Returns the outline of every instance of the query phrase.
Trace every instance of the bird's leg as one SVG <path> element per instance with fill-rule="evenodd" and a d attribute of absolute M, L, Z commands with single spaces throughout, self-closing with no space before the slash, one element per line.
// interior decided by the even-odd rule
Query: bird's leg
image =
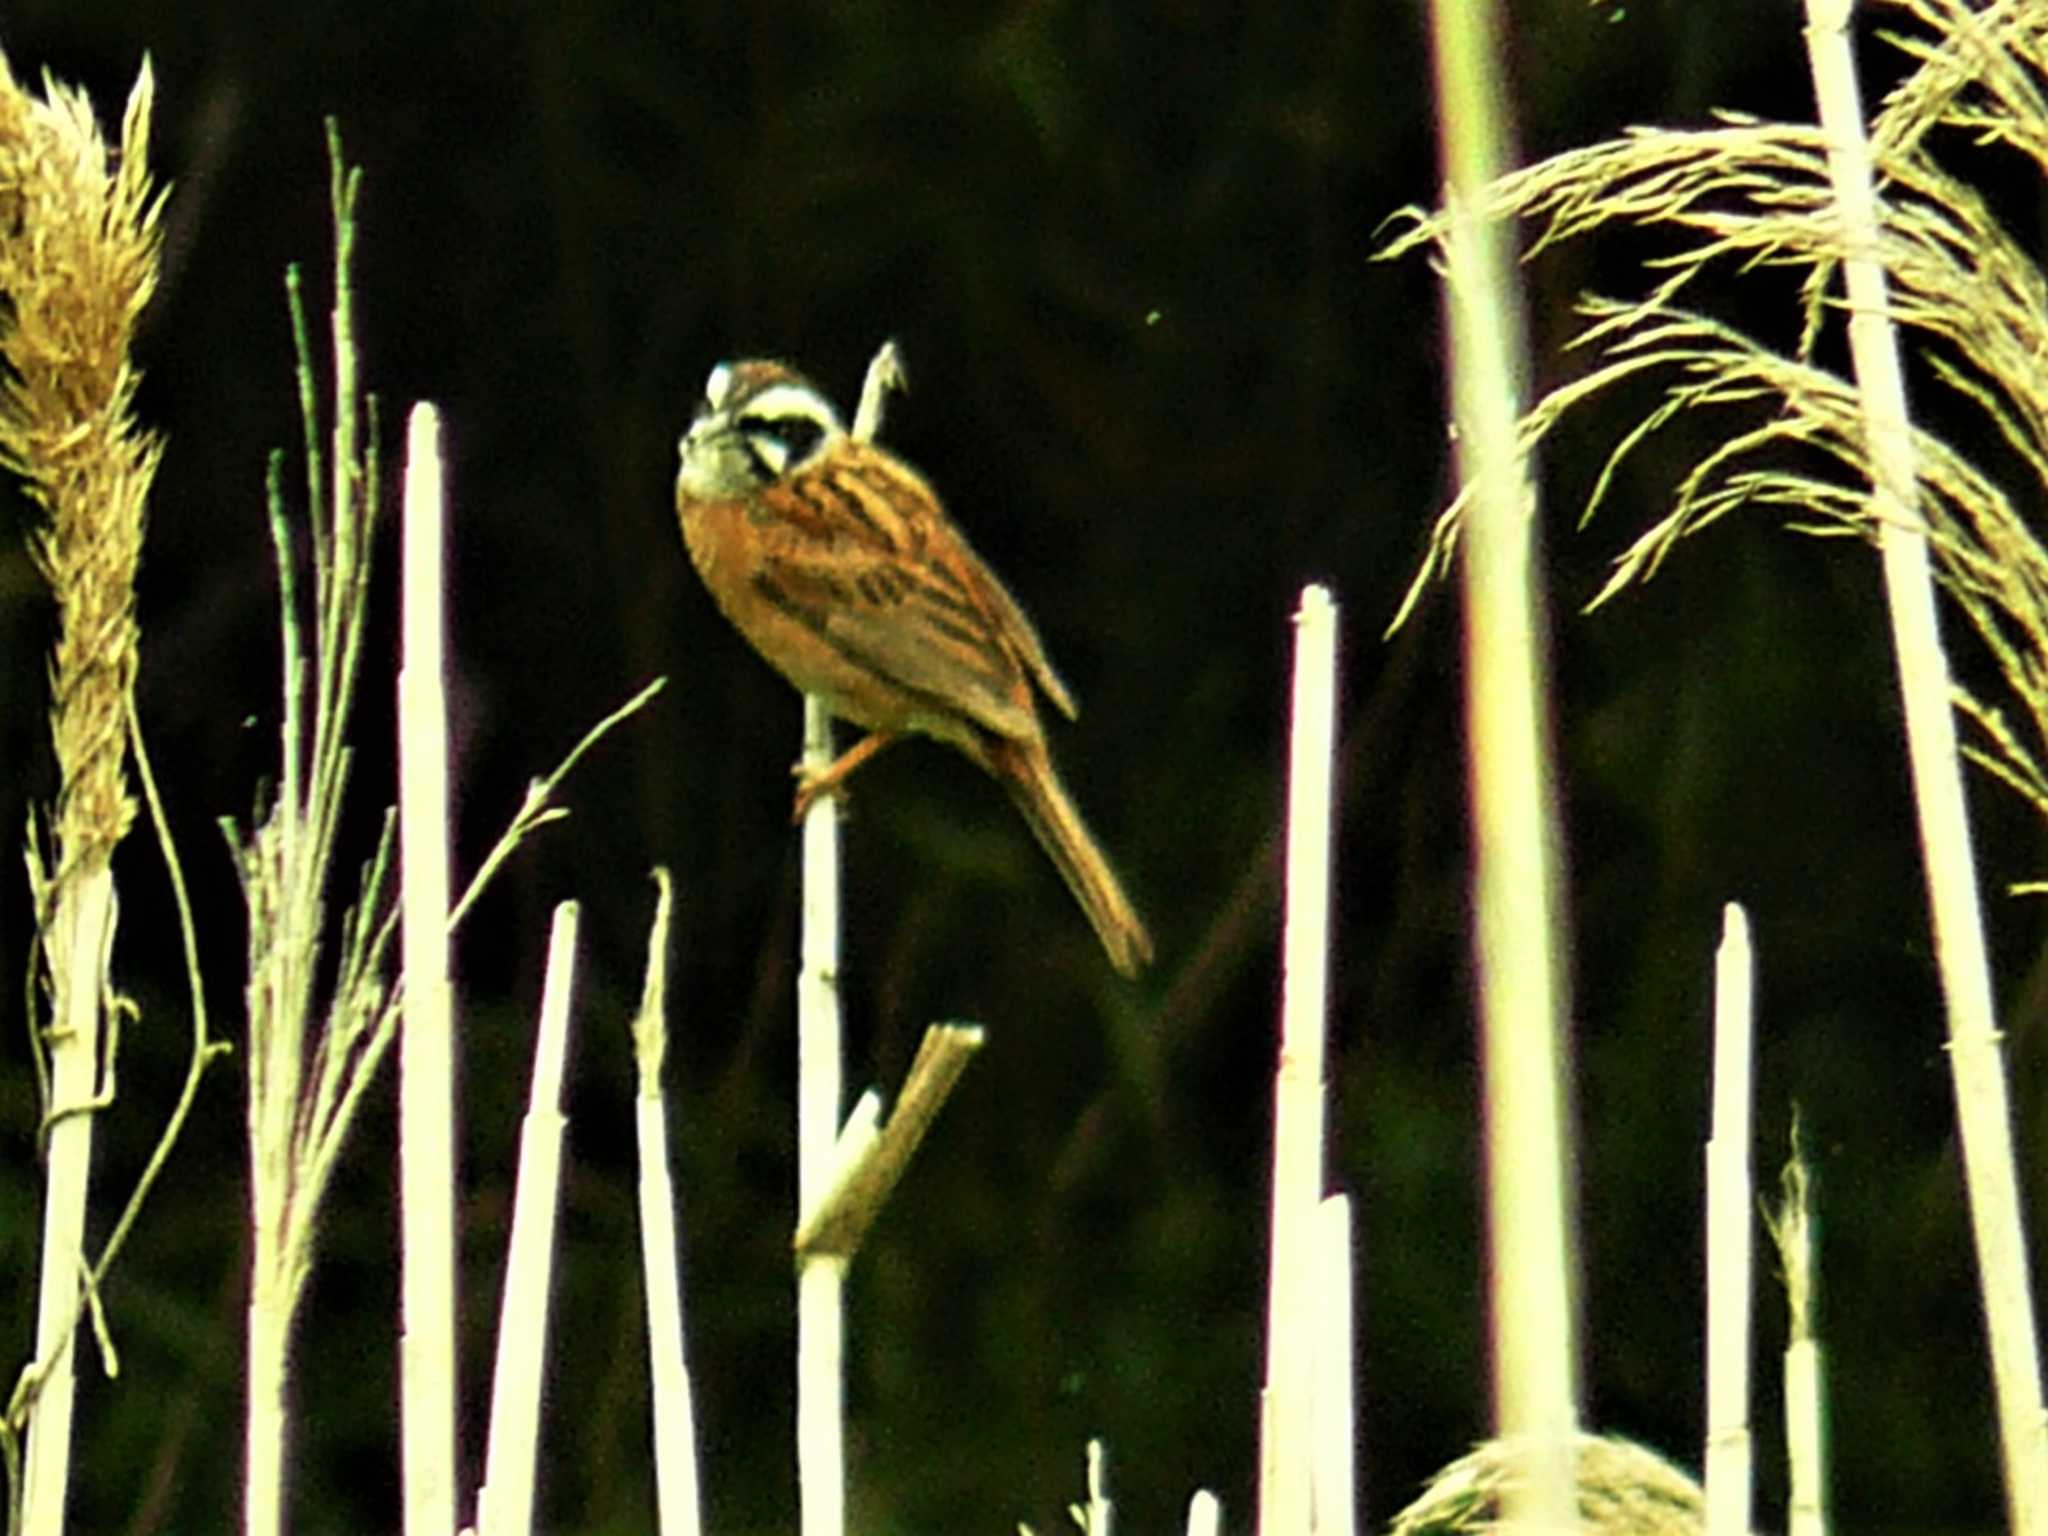
<path fill-rule="evenodd" d="M 793 822 L 801 823 L 810 807 L 821 794 L 841 794 L 844 781 L 863 764 L 899 738 L 893 732 L 873 731 L 824 768 L 813 771 L 800 762 L 792 770 L 798 780 L 792 818 Z"/>

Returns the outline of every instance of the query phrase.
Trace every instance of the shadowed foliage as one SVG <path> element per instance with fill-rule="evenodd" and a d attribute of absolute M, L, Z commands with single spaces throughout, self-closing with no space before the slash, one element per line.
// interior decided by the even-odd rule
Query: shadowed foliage
<path fill-rule="evenodd" d="M 732 633 L 689 573 L 670 501 L 676 444 L 718 359 L 778 355 L 851 407 L 862 364 L 886 335 L 909 363 L 883 439 L 930 480 L 1032 617 L 1082 706 L 1051 734 L 1064 771 L 1153 926 L 1160 963 L 1140 986 L 1122 983 L 1001 796 L 969 767 L 921 743 L 864 769 L 847 831 L 849 1081 L 899 1082 L 926 1023 L 968 1018 L 989 1039 L 861 1255 L 850 1293 L 851 1507 L 857 1529 L 1059 1528 L 1090 1433 L 1131 1529 L 1167 1529 L 1195 1485 L 1216 1486 L 1234 1526 L 1252 1506 L 1287 616 L 1306 579 L 1329 580 L 1345 606 L 1332 1166 L 1359 1198 L 1361 1407 L 1369 1508 L 1390 1510 L 1488 1428 L 1453 629 L 1431 600 L 1386 644 L 1447 480 L 1434 282 L 1422 263 L 1369 261 L 1382 219 L 1434 197 L 1419 19 L 1405 7 L 630 5 L 331 8 L 20 0 L 0 42 L 24 79 L 47 64 L 110 119 L 147 50 L 165 274 L 139 340 L 138 415 L 164 442 L 136 611 L 145 637 L 137 695 L 201 913 L 218 1032 L 247 949 L 222 815 L 245 816 L 277 769 L 276 564 L 263 505 L 266 455 L 300 439 L 283 268 L 328 248 L 324 117 L 367 171 L 356 257 L 363 381 L 392 406 L 432 398 L 449 423 L 458 878 L 473 871 L 545 765 L 649 676 L 671 687 L 563 786 L 569 821 L 535 839 L 466 920 L 460 943 L 466 1485 L 478 1451 L 519 1102 L 552 903 L 583 902 L 583 993 L 541 1509 L 549 1529 L 643 1530 L 650 1524 L 640 1297 L 625 1108 L 648 870 L 677 877 L 669 1075 L 708 1519 L 722 1533 L 791 1526 L 789 1247 L 796 842 L 785 826 L 800 707 Z M 1872 562 L 1857 542 L 1783 539 L 1767 518 L 1723 520 L 1645 589 L 1575 617 L 1623 541 L 1666 513 L 1673 489 L 1732 429 L 1680 414 L 1607 470 L 1659 385 L 1640 374 L 1550 433 L 1556 711 L 1573 913 L 1590 1420 L 1695 1463 L 1700 1432 L 1697 1278 L 1709 962 L 1722 901 L 1749 903 L 1760 951 L 1759 1144 L 1778 1147 L 1795 1097 L 1812 1134 L 1831 1348 L 1835 1513 L 1844 1530 L 1955 1528 L 1993 1520 L 1998 1505 L 1937 1003 Z M 238 1501 L 239 1341 L 249 1263 L 240 1087 L 219 1072 L 107 1298 L 124 1377 L 81 1379 L 80 1528 L 209 1529 Z M 1631 122 L 1711 128 L 1710 108 L 1809 121 L 1794 24 L 1781 7 L 1740 0 L 1519 7 L 1513 45 L 1529 156 L 1610 139 Z M 395 1230 L 388 1076 L 332 1177 L 296 1388 L 290 1494 L 303 1529 L 394 1523 Z M 41 514 L 0 487 L 0 829 L 57 786 L 43 663 L 56 622 L 23 536 Z M 110 1182 L 148 1155 L 146 1107 L 174 1094 L 185 1007 L 173 924 L 125 908 L 123 981 L 148 1025 L 131 1032 L 102 1150 Z M 1570 337 L 1669 232 L 1606 228 L 1527 268 L 1537 389 L 1571 384 L 1601 365 Z M 369 595 L 355 780 L 363 791 L 336 829 L 339 868 L 369 859 L 388 800 L 394 623 L 387 577 Z M 2039 1146 L 2041 1010 L 2048 998 L 2035 904 L 1991 901 L 2025 1144 Z M 27 1317 L 38 1126 L 25 1045 L 0 1077 L 8 1315 Z M 2037 246 L 2038 173 L 1938 134 L 1985 227 Z M 2039 874 L 2034 808 L 1984 781 L 1977 805 L 1987 891 Z M 1769 294 L 1728 289 L 1722 333 L 1797 355 L 1796 276 L 1761 274 Z M 1958 449 L 2030 514 L 2012 450 L 1963 395 Z M 0 997 L 16 999 L 32 915 L 20 883 L 0 882 Z M 1774 1398 L 1758 1402 L 1760 1510 L 1781 1499 Z M 1995 656 L 1964 660 L 1979 698 L 2002 687 Z M 1599 484 L 1607 511 L 1583 535 L 1566 530 Z M 1775 1352 L 1775 1296 L 1760 1293 L 1759 1330 Z"/>

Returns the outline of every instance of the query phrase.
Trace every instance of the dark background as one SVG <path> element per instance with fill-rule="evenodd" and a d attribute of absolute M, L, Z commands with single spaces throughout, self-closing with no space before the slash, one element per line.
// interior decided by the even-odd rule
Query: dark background
<path fill-rule="evenodd" d="M 1251 1517 L 1276 971 L 1277 824 L 1290 623 L 1299 587 L 1333 583 L 1345 611 L 1339 937 L 1332 1009 L 1333 1179 L 1358 1198 L 1361 1440 L 1368 1513 L 1379 1523 L 1488 1426 L 1455 605 L 1447 592 L 1391 644 L 1380 640 L 1447 486 L 1435 289 L 1425 264 L 1367 262 L 1380 221 L 1433 194 L 1424 20 L 1416 6 L 1135 4 L 258 5 L 17 0 L 0 17 L 6 53 L 25 78 L 48 66 L 115 115 L 146 50 L 157 66 L 156 166 L 175 186 L 140 411 L 168 440 L 145 554 L 141 706 L 199 901 L 219 1027 L 239 1041 L 242 908 L 216 820 L 247 817 L 276 766 L 275 574 L 263 520 L 265 455 L 299 440 L 281 277 L 296 258 L 323 312 L 331 262 L 323 115 L 367 171 L 359 242 L 365 376 L 383 400 L 394 462 L 403 410 L 430 397 L 446 412 L 453 489 L 457 857 L 472 869 L 517 802 L 593 721 L 659 673 L 668 690 L 592 755 L 461 939 L 465 1487 L 476 1483 L 489 1343 L 547 911 L 571 896 L 585 907 L 566 1201 L 544 1473 L 548 1528 L 650 1528 L 651 1492 L 625 1032 L 651 915 L 650 866 L 669 866 L 678 885 L 669 1081 L 680 1169 L 687 1300 L 710 1526 L 724 1533 L 793 1527 L 789 1238 L 796 840 L 786 825 L 796 697 L 722 624 L 684 560 L 672 518 L 674 446 L 712 363 L 779 354 L 851 406 L 864 363 L 886 335 L 908 356 L 885 438 L 926 472 L 1041 627 L 1085 708 L 1055 734 L 1067 777 L 1152 922 L 1161 963 L 1140 985 L 1122 984 L 1056 878 L 992 787 L 928 744 L 894 752 L 863 775 L 847 835 L 850 1080 L 898 1083 L 923 1025 L 962 1017 L 992 1034 L 869 1247 L 851 1289 L 851 1483 L 857 1529 L 1063 1527 L 1085 1441 L 1111 1445 L 1115 1493 L 1133 1530 L 1176 1527 L 1198 1485 Z M 1630 402 L 1568 430 L 1545 465 L 1573 929 L 1585 1400 L 1591 1421 L 1695 1462 L 1701 1433 L 1701 1186 L 1708 974 L 1725 900 L 1750 903 L 1760 946 L 1759 1175 L 1774 1174 L 1795 1099 L 1819 1168 L 1836 1515 L 1844 1529 L 1980 1529 L 2001 1518 L 1984 1351 L 1877 576 L 1867 551 L 1724 524 L 1693 543 L 1654 585 L 1586 619 L 1605 562 L 1662 508 L 1674 469 L 1720 429 L 1688 424 L 1631 462 L 1607 511 L 1582 535 L 1573 516 Z M 73 1505 L 81 1529 L 226 1530 L 237 1518 L 245 1182 L 239 1058 L 210 1079 L 191 1130 L 106 1299 L 124 1356 L 119 1382 L 88 1372 Z M 1711 106 L 1809 115 L 1795 15 L 1752 0 L 1519 5 L 1510 42 L 1525 152 L 1541 154 L 1646 122 L 1700 123 Z M 293 1494 L 305 1530 L 395 1525 L 395 1241 L 389 1078 L 354 1137 L 301 1326 Z M 160 861 L 139 832 L 118 864 L 124 903 L 117 972 L 145 1014 L 123 1056 L 96 1184 L 104 1211 L 142 1163 L 187 1038 Z M 2005 794 L 1974 784 L 2023 1147 L 2038 1147 L 2041 921 L 2004 883 L 2040 874 L 2039 826 Z M 0 1272 L 23 1355 L 31 1340 L 37 1107 L 22 1039 L 20 974 L 29 939 L 18 877 L 0 883 Z M 52 625 L 21 539 L 28 511 L 0 503 L 0 829 L 52 790 L 42 661 Z M 354 841 L 389 800 L 393 544 L 388 538 L 358 735 Z M 1644 254 L 1623 240 L 1569 248 L 1529 272 L 1539 379 L 1582 365 L 1558 353 L 1571 300 Z M 1783 1325 L 1771 1264 L 1759 1280 L 1756 1411 L 1766 1525 L 1782 1500 L 1776 1357 Z"/>

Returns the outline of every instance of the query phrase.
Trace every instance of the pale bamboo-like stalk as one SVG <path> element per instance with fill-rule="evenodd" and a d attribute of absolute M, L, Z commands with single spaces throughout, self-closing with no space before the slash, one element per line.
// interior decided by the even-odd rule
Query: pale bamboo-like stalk
<path fill-rule="evenodd" d="M 1289 772 L 1283 996 L 1274 1090 L 1275 1114 L 1265 1377 L 1261 1400 L 1258 1528 L 1267 1533 L 1307 1533 L 1314 1529 L 1314 1359 L 1323 1344 L 1314 1294 L 1318 1250 L 1314 1216 L 1324 1193 L 1324 1049 L 1326 1029 L 1337 631 L 1337 608 L 1325 587 L 1305 587 L 1297 610 Z"/>
<path fill-rule="evenodd" d="M 1186 1528 L 1187 1536 L 1221 1536 L 1221 1505 L 1216 1496 L 1210 1490 L 1198 1490 L 1190 1499 Z"/>
<path fill-rule="evenodd" d="M 523 1125 L 499 1322 L 484 1483 L 479 1493 L 477 1527 L 482 1536 L 526 1536 L 532 1527 L 536 1459 L 550 1310 L 550 1292 L 566 1121 L 561 1104 L 574 979 L 578 908 L 573 901 L 559 904 L 553 916 L 528 1110 Z"/>
<path fill-rule="evenodd" d="M 1313 1498 L 1315 1536 L 1354 1536 L 1356 1529 L 1355 1415 L 1352 1226 L 1350 1198 L 1340 1194 L 1322 1199 L 1315 1214 L 1313 1242 L 1316 1252 L 1311 1315 L 1320 1321 L 1312 1373 L 1314 1455 Z"/>
<path fill-rule="evenodd" d="M 1806 34 L 1833 195 L 1845 238 L 1850 345 L 1873 478 L 1872 511 L 1879 538 L 1936 950 L 1947 1012 L 1949 1050 L 1998 1409 L 2008 1512 L 2012 1530 L 2032 1536 L 2048 1532 L 2048 1414 L 2044 1414 L 2025 1230 L 2017 1186 L 2009 1109 L 1952 707 L 1955 691 L 1940 636 L 1926 530 L 1916 497 L 1917 468 L 1897 334 L 1892 323 L 1872 162 L 1849 34 L 1850 0 L 1806 0 Z"/>
<path fill-rule="evenodd" d="M 1070 1511 L 1084 1536 L 1113 1536 L 1114 1506 L 1107 1493 L 1106 1464 L 1106 1448 L 1100 1438 L 1091 1438 L 1087 1445 L 1087 1501 L 1085 1505 L 1075 1507 Z"/>
<path fill-rule="evenodd" d="M 1787 1295 L 1788 1341 L 1784 1359 L 1784 1406 L 1788 1464 L 1787 1536 L 1826 1536 L 1828 1525 L 1826 1488 L 1824 1371 L 1820 1344 L 1814 1329 L 1817 1249 L 1808 1175 L 1798 1144 L 1798 1127 L 1795 1115 L 1792 1154 L 1782 1174 L 1784 1199 L 1769 1226 L 1779 1257 Z"/>
<path fill-rule="evenodd" d="M 639 1169 L 638 1197 L 649 1341 L 658 1501 L 658 1530 L 662 1536 L 697 1536 L 701 1529 L 701 1502 L 692 1392 L 684 1348 L 681 1282 L 678 1270 L 674 1204 L 661 1073 L 666 1050 L 666 965 L 672 906 L 672 884 L 666 868 L 653 872 L 658 890 L 656 912 L 650 931 L 643 995 L 633 1026 L 638 1077 L 635 1107 Z"/>
<path fill-rule="evenodd" d="M 813 802 L 803 824 L 802 956 L 798 987 L 798 1229 L 830 1190 L 836 1171 L 842 1079 L 839 991 L 839 858 L 837 798 L 823 794 Z M 835 1254 L 808 1254 L 798 1260 L 797 1446 L 802 1536 L 843 1536 L 844 1522 L 843 1290 L 848 1261 Z M 831 715 L 821 698 L 805 697 L 804 764 L 815 772 L 832 762 Z"/>
<path fill-rule="evenodd" d="M 423 401 L 410 415 L 403 504 L 402 665 L 399 677 L 400 836 L 403 964 L 399 1121 L 402 1234 L 401 1405 L 406 1536 L 445 1536 L 456 1528 L 455 1360 L 453 1006 L 449 970 L 449 875 L 443 581 L 444 506 L 438 411 Z"/>
<path fill-rule="evenodd" d="M 1830 1527 L 1826 1496 L 1823 1361 L 1817 1340 L 1809 1336 L 1787 1346 L 1784 1384 L 1788 1463 L 1787 1529 L 1790 1536 L 1825 1536 Z"/>
<path fill-rule="evenodd" d="M 285 1450 L 289 1425 L 290 1334 L 300 1287 L 289 1278 L 287 1216 L 282 1189 L 291 1168 L 282 1160 L 274 1169 L 255 1175 L 253 1189 L 251 1290 L 246 1321 L 243 1530 L 251 1536 L 270 1536 L 285 1530 L 284 1505 Z M 281 1147 L 276 1154 L 281 1160 L 288 1155 Z"/>
<path fill-rule="evenodd" d="M 1706 1151 L 1707 1247 L 1707 1402 L 1704 1474 L 1708 1536 L 1747 1536 L 1751 1529 L 1752 1447 L 1749 1419 L 1749 1371 L 1753 1188 L 1750 1154 L 1751 1145 L 1753 961 L 1748 918 L 1739 904 L 1724 907 L 1724 929 L 1716 960 L 1712 1128 Z"/>
<path fill-rule="evenodd" d="M 819 1215 L 839 1175 L 843 1156 L 838 1110 L 844 1094 L 838 978 L 840 938 L 838 800 L 822 794 L 812 804 L 802 827 L 803 871 L 801 966 L 798 984 L 798 1191 L 796 1231 L 801 1236 Z M 851 1254 L 798 1248 L 798 1340 L 797 1447 L 802 1536 L 841 1536 L 845 1522 L 844 1437 L 844 1285 Z M 869 364 L 851 433 L 859 441 L 871 440 L 880 429 L 888 392 L 903 385 L 904 375 L 896 348 L 885 341 Z M 833 759 L 830 709 L 822 697 L 805 696 L 803 765 L 807 772 L 822 772 Z"/>
<path fill-rule="evenodd" d="M 54 988 L 62 1012 L 52 1027 L 50 1103 L 58 1117 L 50 1131 L 40 1270 L 37 1357 L 41 1370 L 29 1431 L 23 1509 L 29 1536 L 54 1536 L 63 1530 L 70 1465 L 71 1426 L 75 1387 L 75 1356 L 71 1343 L 80 1317 L 79 1286 L 84 1267 L 84 1224 L 91 1165 L 93 1124 L 100 1097 L 101 1004 L 115 924 L 116 901 L 111 867 L 105 863 L 79 869 L 66 881 L 43 944 L 53 972 L 65 978 Z"/>
<path fill-rule="evenodd" d="M 803 1260 L 799 1268 L 797 1301 L 798 1357 L 797 1446 L 802 1536 L 839 1536 L 844 1530 L 843 1382 L 844 1362 L 843 1291 L 848 1262 L 835 1255 L 821 1255 Z"/>
<path fill-rule="evenodd" d="M 1487 212 L 1487 189 L 1507 167 L 1506 77 L 1499 58 L 1500 11 L 1486 0 L 1437 0 L 1431 12 L 1448 228 L 1444 245 L 1450 381 L 1462 478 L 1471 495 L 1463 566 L 1468 756 L 1472 799 L 1476 944 L 1484 1059 L 1496 1429 L 1533 1463 L 1507 1495 L 1507 1521 L 1565 1530 L 1575 1518 L 1576 1357 L 1562 1065 L 1566 1011 L 1557 822 L 1549 757 L 1543 611 L 1533 534 L 1537 496 L 1517 440 L 1525 343 L 1508 234 Z"/>

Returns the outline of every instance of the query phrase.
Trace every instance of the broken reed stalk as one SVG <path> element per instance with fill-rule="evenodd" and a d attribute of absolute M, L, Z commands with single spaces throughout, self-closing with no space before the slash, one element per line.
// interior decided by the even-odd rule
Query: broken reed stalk
<path fill-rule="evenodd" d="M 1765 1218 L 1778 1254 L 1787 1297 L 1788 1341 L 1784 1356 L 1784 1408 L 1788 1471 L 1787 1536 L 1825 1536 L 1828 1528 L 1826 1472 L 1823 1356 L 1815 1327 L 1819 1246 L 1812 1206 L 1811 1183 L 1800 1142 L 1800 1121 L 1795 1107 L 1791 1137 L 1791 1153 L 1781 1175 L 1783 1197 L 1776 1213 Z"/>
<path fill-rule="evenodd" d="M 1086 1447 L 1087 1499 L 1085 1505 L 1072 1507 L 1070 1512 L 1085 1536 L 1113 1536 L 1114 1522 L 1114 1505 L 1107 1492 L 1106 1463 L 1106 1449 L 1100 1438 L 1091 1438 Z"/>
<path fill-rule="evenodd" d="M 842 1080 L 841 1034 L 838 983 L 840 925 L 838 909 L 839 863 L 838 800 L 823 794 L 812 803 L 803 823 L 802 953 L 798 987 L 798 1193 L 796 1226 L 800 1229 L 829 1192 L 836 1172 Z M 808 1253 L 798 1257 L 797 1338 L 797 1447 L 802 1536 L 842 1536 L 844 1525 L 843 1291 L 848 1260 L 836 1254 Z M 821 698 L 805 696 L 804 764 L 820 772 L 833 761 L 830 713 Z"/>
<path fill-rule="evenodd" d="M 138 649 L 133 587 L 141 551 L 145 503 L 162 448 L 133 418 L 135 327 L 158 279 L 162 195 L 151 188 L 147 160 L 153 76 L 146 60 L 127 102 L 118 151 L 104 144 L 85 95 L 47 80 L 40 100 L 23 91 L 0 54 L 0 345 L 8 376 L 0 391 L 0 465 L 18 475 L 44 516 L 31 537 L 31 553 L 56 602 L 57 634 L 50 670 L 52 735 L 60 780 L 55 809 L 29 831 L 27 853 L 49 1010 L 48 1024 L 35 1023 L 47 1159 L 35 1360 L 16 1395 L 9 1433 L 28 1423 L 22 1511 L 27 1531 L 54 1532 L 62 1528 L 69 1481 L 76 1327 L 86 1300 L 81 1291 L 94 1116 L 111 1098 L 115 997 L 109 970 L 117 907 L 110 860 L 135 815 L 124 766 Z"/>
<path fill-rule="evenodd" d="M 1544 614 L 1534 543 L 1536 492 L 1517 438 L 1526 347 L 1508 232 L 1488 207 L 1488 189 L 1506 168 L 1508 79 L 1499 59 L 1500 14 L 1491 3 L 1438 0 L 1430 10 L 1448 226 L 1444 243 L 1449 379 L 1462 480 L 1471 495 L 1463 567 L 1468 749 L 1473 818 L 1475 943 L 1483 1038 L 1496 1429 L 1533 1461 L 1508 1496 L 1507 1519 L 1557 1531 L 1573 1519 L 1577 1416 L 1575 1324 L 1562 1064 L 1566 990 L 1555 799 L 1548 744 Z"/>
<path fill-rule="evenodd" d="M 567 1121 L 561 1106 L 573 992 L 579 908 L 569 900 L 554 908 L 528 1106 L 523 1123 L 502 1290 L 484 1479 L 477 1503 L 478 1536 L 524 1536 L 533 1529 L 533 1507 L 563 1150 Z"/>
<path fill-rule="evenodd" d="M 684 1346 L 682 1298 L 662 1075 L 666 1046 L 666 969 L 673 896 L 669 871 L 659 867 L 653 872 L 658 891 L 656 911 L 650 930 L 642 999 L 632 1027 L 639 1083 L 635 1103 L 639 1175 L 638 1200 L 648 1328 L 660 1536 L 698 1536 L 702 1528 L 698 1457 L 691 1386 Z"/>
<path fill-rule="evenodd" d="M 1321 1334 L 1312 1372 L 1312 1408 L 1315 1449 L 1313 1483 L 1314 1536 L 1356 1536 L 1357 1508 L 1354 1309 L 1353 1230 L 1350 1197 L 1339 1193 L 1322 1199 L 1316 1212 L 1313 1314 L 1321 1320 Z"/>
<path fill-rule="evenodd" d="M 1748 920 L 1743 908 L 1732 902 L 1725 905 L 1723 936 L 1716 958 L 1711 1132 L 1705 1155 L 1707 1276 L 1706 1437 L 1703 1462 L 1707 1517 L 1706 1536 L 1749 1536 L 1752 1494 L 1752 1444 L 1749 1417 L 1749 1368 L 1754 1190 L 1750 1162 L 1753 1036 L 1753 961 Z"/>
<path fill-rule="evenodd" d="M 1316 1303 L 1320 1248 L 1316 1213 L 1324 1195 L 1325 1074 L 1337 624 L 1337 608 L 1325 587 L 1305 587 L 1297 610 L 1289 772 L 1283 998 L 1274 1088 L 1275 1112 L 1265 1379 L 1260 1401 L 1259 1528 L 1264 1531 L 1309 1533 L 1317 1528 L 1314 1492 L 1316 1425 L 1314 1393 L 1317 1351 L 1330 1347 Z"/>
<path fill-rule="evenodd" d="M 1896 330 L 1891 321 L 1872 159 L 1848 31 L 1850 0 L 1807 0 L 1806 36 L 1837 215 L 1843 226 L 1850 345 L 1872 475 L 1871 519 L 1876 523 L 1897 665 L 1937 958 L 1948 1017 L 1951 1063 L 1997 1400 L 2008 1512 L 2014 1530 L 2036 1536 L 2048 1531 L 2048 1416 L 2043 1413 L 2038 1344 L 2005 1081 L 1952 707 L 1954 687 L 1941 642 L 1926 527 L 1918 507 L 1916 458 Z"/>
<path fill-rule="evenodd" d="M 840 953 L 838 799 L 824 794 L 813 802 L 803 822 L 801 964 L 798 982 L 798 1196 L 794 1231 L 800 1235 L 824 1205 L 842 1165 L 839 1108 L 844 1094 L 838 979 Z M 797 1251 L 797 1447 L 801 1536 L 842 1536 L 845 1520 L 844 1419 L 844 1283 L 851 1256 L 814 1250 Z M 879 431 L 889 389 L 902 386 L 902 374 L 895 347 L 886 341 L 870 362 L 851 433 L 858 440 L 871 440 Z M 831 712 L 822 697 L 804 696 L 803 765 L 808 772 L 821 772 L 833 762 Z"/>
<path fill-rule="evenodd" d="M 880 1125 L 881 1096 L 870 1088 L 842 1123 L 843 1072 L 838 984 L 840 958 L 838 798 L 820 794 L 804 818 L 801 961 L 798 983 L 798 1210 L 792 1242 L 798 1276 L 797 1449 L 802 1536 L 841 1536 L 845 1526 L 844 1285 L 855 1252 L 984 1035 L 977 1025 L 947 1024 L 928 1028 L 886 1129 Z M 850 435 L 868 441 L 879 431 L 888 393 L 905 385 L 898 349 L 885 340 L 870 361 Z M 833 762 L 831 712 L 823 698 L 805 696 L 803 770 L 819 774 Z"/>
<path fill-rule="evenodd" d="M 984 1041 L 984 1031 L 975 1024 L 948 1023 L 928 1026 L 885 1125 L 881 1120 L 881 1095 L 872 1088 L 864 1092 L 847 1118 L 837 1141 L 833 1180 L 822 1200 L 808 1212 L 792 1243 L 800 1263 L 811 1255 L 833 1255 L 849 1265 L 965 1068 Z"/>
<path fill-rule="evenodd" d="M 456 1528 L 455 1205 L 453 998 L 449 967 L 450 897 L 443 591 L 444 496 L 438 412 L 423 402 L 411 412 L 403 503 L 402 666 L 398 680 L 403 956 L 399 1115 L 402 1251 L 401 1391 L 405 1525 L 408 1536 L 438 1536 Z"/>

